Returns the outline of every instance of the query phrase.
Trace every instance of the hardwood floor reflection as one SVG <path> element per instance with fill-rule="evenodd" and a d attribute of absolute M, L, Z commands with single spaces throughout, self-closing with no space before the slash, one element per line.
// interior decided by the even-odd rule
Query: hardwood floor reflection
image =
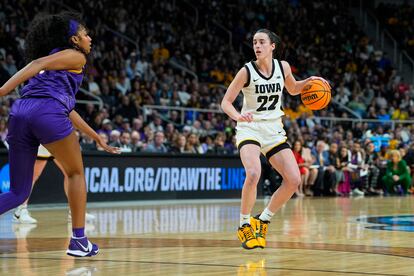
<path fill-rule="evenodd" d="M 414 255 L 414 197 L 392 197 L 388 198 L 370 198 L 292 199 L 274 218 L 269 227 L 267 249 L 242 250 L 236 236 L 239 213 L 238 202 L 215 201 L 188 203 L 182 201 L 166 204 L 158 202 L 153 205 L 134 204 L 118 206 L 90 207 L 89 211 L 97 216 L 97 220 L 86 227 L 87 235 L 102 248 L 98 256 L 86 259 L 75 259 L 65 255 L 71 225 L 67 223 L 67 211 L 63 209 L 33 209 L 32 214 L 38 221 L 38 225 L 21 225 L 12 223 L 10 213 L 0 217 L 0 275 L 162 275 L 363 275 L 414 275 L 413 259 Z M 257 201 L 257 213 L 264 205 L 263 201 Z"/>

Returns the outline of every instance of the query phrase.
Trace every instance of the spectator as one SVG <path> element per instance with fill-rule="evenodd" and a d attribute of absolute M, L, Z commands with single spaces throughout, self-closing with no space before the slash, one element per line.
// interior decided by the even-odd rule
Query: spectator
<path fill-rule="evenodd" d="M 214 140 L 212 136 L 206 136 L 205 138 L 204 136 L 204 141 L 201 145 L 202 147 L 202 151 L 207 153 L 214 152 Z"/>
<path fill-rule="evenodd" d="M 131 120 L 134 118 L 138 117 L 139 112 L 138 111 L 134 105 L 132 104 L 131 103 L 129 96 L 124 95 L 121 99 L 122 99 L 121 105 L 119 105 L 115 113 L 116 115 L 120 115 L 124 118 L 128 118 L 126 119 Z"/>
<path fill-rule="evenodd" d="M 111 121 L 108 119 L 104 119 L 102 122 L 102 124 L 101 129 L 97 132 L 104 133 L 108 136 L 110 135 L 113 129 L 113 127 Z"/>
<path fill-rule="evenodd" d="M 121 134 L 119 142 L 119 145 L 116 146 L 119 147 L 121 151 L 122 152 L 127 153 L 132 152 L 131 137 L 131 136 L 130 132 L 126 131 L 123 131 Z"/>
<path fill-rule="evenodd" d="M 200 154 L 204 153 L 199 141 L 199 137 L 196 134 L 192 133 L 187 137 L 186 151 L 187 151 L 191 153 L 196 153 Z M 223 145 L 224 147 L 224 143 L 223 141 Z M 214 150 L 215 152 L 215 148 L 214 146 Z"/>
<path fill-rule="evenodd" d="M 121 133 L 117 130 L 112 130 L 109 137 L 109 141 L 110 145 L 114 145 L 115 146 L 120 144 L 120 137 Z"/>
<path fill-rule="evenodd" d="M 128 118 L 124 118 L 122 121 L 121 127 L 118 129 L 122 134 L 122 132 L 126 132 L 130 133 L 132 130 L 130 126 L 130 120 Z"/>
<path fill-rule="evenodd" d="M 339 153 L 339 166 L 336 168 L 340 171 L 339 176 L 338 187 L 337 191 L 342 194 L 346 195 L 350 194 L 351 190 L 351 172 L 353 172 L 353 169 L 349 167 L 349 165 L 351 161 L 351 157 L 349 153 L 349 151 L 345 146 L 340 148 Z"/>
<path fill-rule="evenodd" d="M 101 94 L 100 88 L 97 82 L 95 82 L 94 77 L 92 74 L 89 74 L 88 79 L 88 88 L 89 92 L 90 92 L 95 95 L 100 96 Z"/>
<path fill-rule="evenodd" d="M 164 129 L 161 118 L 159 116 L 155 116 L 151 123 L 149 123 L 149 127 L 153 130 L 152 131 L 156 132 L 160 131 L 158 132 L 163 132 L 164 130 Z"/>
<path fill-rule="evenodd" d="M 168 150 L 164 144 L 164 133 L 160 131 L 158 131 L 155 133 L 155 137 L 153 142 L 148 144 L 144 151 L 146 152 L 157 153 L 164 153 L 168 152 Z"/>
<path fill-rule="evenodd" d="M 5 65 L 4 65 L 6 70 L 10 76 L 14 75 L 17 71 L 17 69 L 14 58 L 13 57 L 10 53 L 8 56 L 7 54 Z"/>
<path fill-rule="evenodd" d="M 118 79 L 117 80 L 115 87 L 121 92 L 122 95 L 126 95 L 127 93 L 131 91 L 131 82 L 129 78 L 127 76 L 125 71 L 121 71 Z"/>
<path fill-rule="evenodd" d="M 339 185 L 338 176 L 339 172 L 338 174 L 337 168 L 339 167 L 340 160 L 339 162 L 338 151 L 338 144 L 334 143 L 331 143 L 329 150 L 328 156 L 329 160 L 329 164 L 330 164 L 326 169 L 331 175 L 332 180 L 334 180 L 333 182 L 333 186 L 330 187 L 329 194 L 339 196 L 343 195 L 338 191 L 338 183 Z"/>
<path fill-rule="evenodd" d="M 362 191 L 362 187 L 364 182 L 363 178 L 367 177 L 367 172 L 361 169 L 364 167 L 364 154 L 362 151 L 359 143 L 354 143 L 352 147 L 351 156 L 351 161 L 349 165 L 353 170 L 352 169 L 351 176 L 351 181 L 352 195 L 360 196 L 364 196 L 364 191 Z"/>
<path fill-rule="evenodd" d="M 141 136 L 138 131 L 134 130 L 131 133 L 131 146 L 132 152 L 140 152 L 142 150 L 143 146 L 143 144 L 141 140 Z"/>
<path fill-rule="evenodd" d="M 315 183 L 313 187 L 314 195 L 331 195 L 331 192 L 335 185 L 335 176 L 334 169 L 332 169 L 333 165 L 330 163 L 329 152 L 325 150 L 326 143 L 321 140 L 317 142 L 316 149 L 314 153 L 315 159 L 315 163 L 314 161 L 313 166 L 317 171 L 317 177 Z"/>
<path fill-rule="evenodd" d="M 363 169 L 367 171 L 367 175 L 364 179 L 364 188 L 367 194 L 370 195 L 377 195 L 382 194 L 382 190 L 378 187 L 378 179 L 380 171 L 378 167 L 378 164 L 379 160 L 378 155 L 375 151 L 375 147 L 373 143 L 369 142 L 366 147 L 365 161 L 364 164 Z"/>
<path fill-rule="evenodd" d="M 81 133 L 81 137 L 80 146 L 83 152 L 84 151 L 96 151 L 97 149 L 95 142 L 92 138 L 87 135 L 83 133 Z"/>
<path fill-rule="evenodd" d="M 411 184 L 411 177 L 409 172 L 408 167 L 405 161 L 401 159 L 400 151 L 396 150 L 392 150 L 390 153 L 390 159 L 387 164 L 386 174 L 382 179 L 384 183 L 387 194 L 395 194 L 393 193 L 402 194 L 407 194 L 409 188 Z"/>
<path fill-rule="evenodd" d="M 185 135 L 181 134 L 177 135 L 176 134 L 176 138 L 174 140 L 173 144 L 171 148 L 171 152 L 174 153 L 188 153 L 190 152 L 186 150 L 186 139 Z"/>
<path fill-rule="evenodd" d="M 225 143 L 225 134 L 223 133 L 219 133 L 216 137 L 214 141 L 214 147 L 207 153 L 222 154 L 228 154 L 228 150 L 226 149 L 224 145 Z M 194 135 L 196 134 L 191 134 Z"/>

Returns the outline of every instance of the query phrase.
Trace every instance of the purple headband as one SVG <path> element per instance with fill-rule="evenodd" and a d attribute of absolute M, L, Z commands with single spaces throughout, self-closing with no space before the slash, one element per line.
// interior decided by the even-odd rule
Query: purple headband
<path fill-rule="evenodd" d="M 79 26 L 79 22 L 78 22 L 75 20 L 70 19 L 69 24 L 69 32 L 68 34 L 69 38 L 77 34 L 77 33 Z"/>

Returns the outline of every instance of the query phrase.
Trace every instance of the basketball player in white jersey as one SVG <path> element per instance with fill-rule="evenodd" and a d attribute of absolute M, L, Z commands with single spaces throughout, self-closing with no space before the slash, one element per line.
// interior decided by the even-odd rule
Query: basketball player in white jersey
<path fill-rule="evenodd" d="M 64 171 L 62 166 L 60 164 L 43 145 L 40 145 L 38 151 L 37 157 L 35 163 L 34 168 L 32 188 L 42 173 L 46 165 L 48 160 L 53 160 L 64 176 L 64 186 L 65 194 L 67 194 L 67 189 L 68 183 L 67 176 Z M 28 205 L 29 197 L 24 203 L 17 207 L 14 213 L 13 220 L 14 222 L 24 224 L 36 224 L 37 220 L 32 217 L 31 216 L 27 208 L 27 203 Z M 86 221 L 91 221 L 95 220 L 95 216 L 91 214 L 87 213 L 85 214 Z M 71 221 L 71 216 L 70 211 L 68 215 L 68 220 Z"/>
<path fill-rule="evenodd" d="M 276 211 L 289 200 L 300 184 L 301 178 L 298 166 L 286 137 L 281 118 L 284 114 L 281 103 L 284 86 L 291 95 L 298 95 L 309 80 L 321 79 L 329 86 L 327 81 L 319 77 L 311 77 L 301 81 L 296 81 L 292 74 L 290 66 L 287 62 L 273 59 L 273 51 L 280 46 L 280 39 L 276 34 L 266 29 L 259 29 L 253 37 L 253 46 L 257 60 L 248 63 L 239 71 L 228 88 L 221 104 L 223 111 L 231 118 L 237 121 L 236 136 L 241 159 L 246 172 L 246 177 L 242 191 L 240 221 L 238 236 L 242 244 L 242 248 L 251 249 L 258 247 L 264 248 L 266 244 L 265 239 L 269 222 Z M 265 155 L 271 164 L 283 177 L 282 185 L 273 195 L 267 206 L 261 214 L 252 218 L 250 214 L 256 200 L 257 186 L 261 173 L 260 153 Z M 236 110 L 233 103 L 241 90 L 244 96 L 241 114 Z"/>

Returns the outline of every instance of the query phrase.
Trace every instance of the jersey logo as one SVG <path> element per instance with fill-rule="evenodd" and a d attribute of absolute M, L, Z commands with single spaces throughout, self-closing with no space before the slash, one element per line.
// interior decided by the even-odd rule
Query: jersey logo
<path fill-rule="evenodd" d="M 271 84 L 265 84 L 255 85 L 255 93 L 258 94 L 270 93 L 281 92 L 282 90 L 282 88 L 280 84 L 278 83 L 273 83 Z"/>
<path fill-rule="evenodd" d="M 253 82 L 255 82 L 260 79 L 258 78 L 256 79 L 254 79 Z"/>

